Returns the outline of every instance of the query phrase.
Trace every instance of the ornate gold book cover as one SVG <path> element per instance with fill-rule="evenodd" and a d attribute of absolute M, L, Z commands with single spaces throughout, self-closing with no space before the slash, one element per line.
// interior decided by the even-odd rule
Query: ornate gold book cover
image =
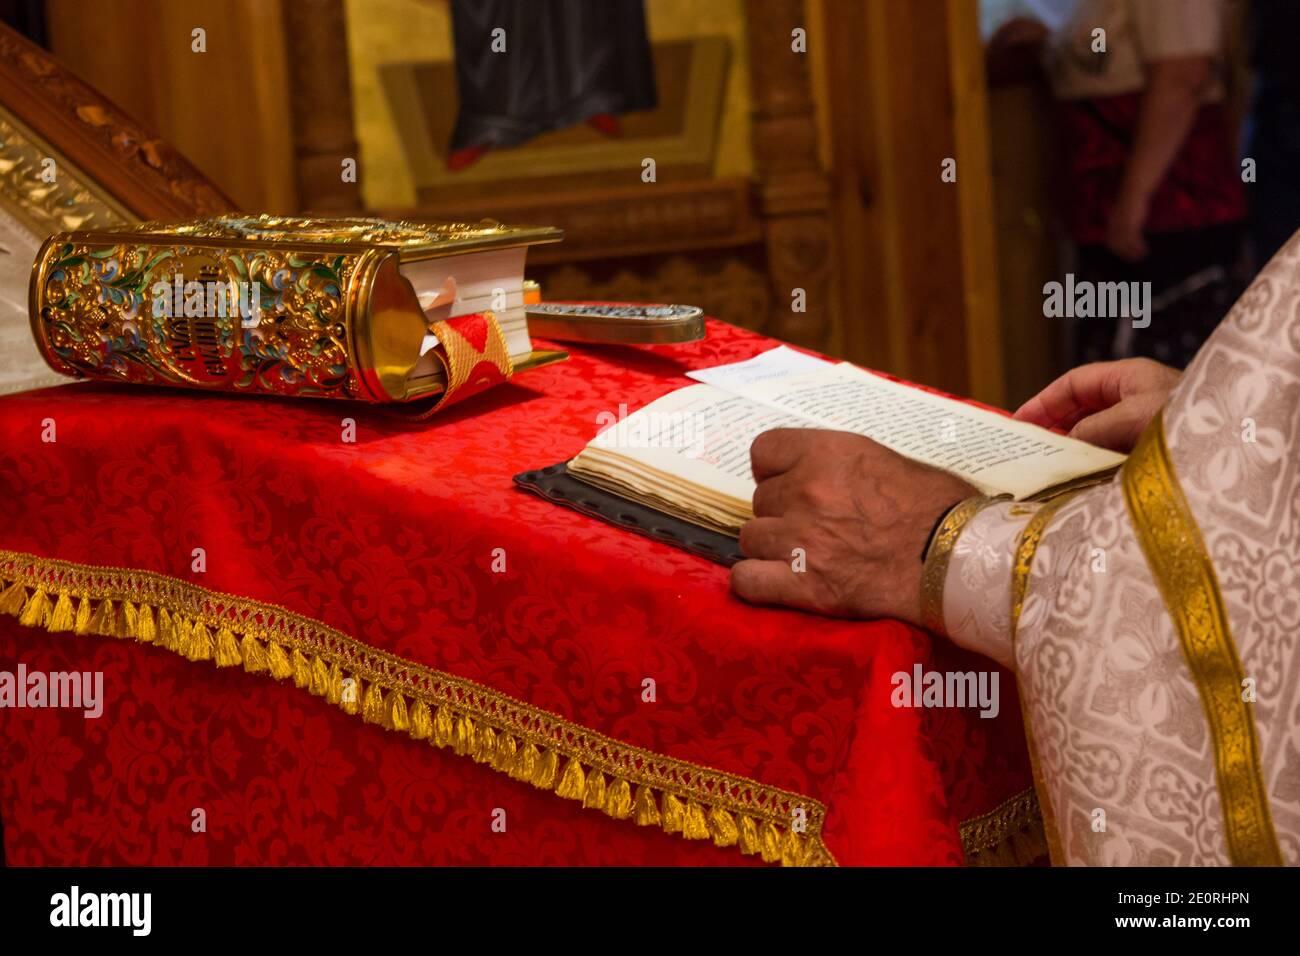
<path fill-rule="evenodd" d="M 562 232 L 551 227 L 511 227 L 498 224 L 421 223 L 360 218 L 322 219 L 224 216 L 177 223 L 150 223 L 107 230 L 63 232 L 48 238 L 36 257 L 29 290 L 31 329 L 44 359 L 57 371 L 68 375 L 134 383 L 390 403 L 479 388 L 492 383 L 492 365 L 506 378 L 516 369 L 492 310 L 439 322 L 427 313 L 404 271 L 425 260 L 511 249 L 560 240 Z M 437 374 L 411 377 L 432 333 L 436 338 Z M 534 352 L 534 365 L 546 359 Z"/>

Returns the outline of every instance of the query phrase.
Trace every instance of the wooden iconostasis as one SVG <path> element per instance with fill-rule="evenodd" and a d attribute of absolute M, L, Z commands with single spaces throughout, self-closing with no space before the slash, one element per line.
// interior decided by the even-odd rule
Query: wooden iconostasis
<path fill-rule="evenodd" d="M 319 211 L 546 223 L 565 228 L 566 242 L 534 251 L 528 268 L 547 296 L 689 302 L 729 321 L 866 365 L 996 404 L 1011 400 L 1006 383 L 1034 380 L 1055 358 L 1007 346 L 1000 312 L 995 201 L 977 0 L 643 0 L 659 102 L 654 111 L 626 114 L 619 138 L 585 127 L 546 132 L 513 149 L 493 151 L 457 174 L 446 169 L 447 141 L 457 111 L 448 0 L 98 0 L 92 18 L 81 0 L 46 0 L 46 33 L 52 52 L 138 119 L 155 129 L 247 211 Z M 956 159 L 957 182 L 942 181 L 942 164 Z M 642 180 L 646 157 L 656 159 L 656 181 Z M 346 159 L 356 159 L 356 182 L 340 173 Z M 197 27 L 204 29 L 203 52 L 193 49 Z"/>

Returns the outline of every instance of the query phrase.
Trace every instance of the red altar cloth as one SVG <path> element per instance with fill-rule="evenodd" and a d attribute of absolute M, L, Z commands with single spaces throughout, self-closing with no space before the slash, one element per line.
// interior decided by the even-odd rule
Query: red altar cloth
<path fill-rule="evenodd" d="M 670 789 L 645 788 L 656 813 L 646 819 L 636 772 L 628 772 L 639 809 L 614 815 L 587 807 L 550 776 L 536 787 L 466 753 L 362 720 L 287 680 L 183 657 L 160 645 L 50 628 L 31 587 L 13 589 L 14 553 L 93 566 L 150 571 L 225 594 L 281 606 L 399 658 L 483 686 L 666 762 L 687 761 L 803 809 L 827 852 L 808 861 L 847 864 L 954 864 L 963 861 L 958 826 L 1028 789 L 1031 779 L 1011 677 L 1003 672 L 1001 713 L 982 720 L 975 709 L 898 709 L 891 706 L 891 674 L 913 668 L 979 670 L 991 665 L 896 621 L 850 622 L 745 605 L 729 594 L 725 568 L 518 491 L 512 475 L 573 456 L 598 431 L 598 414 L 634 408 L 684 384 L 683 371 L 750 357 L 776 343 L 715 321 L 705 342 L 670 349 L 573 348 L 571 361 L 537 370 L 422 423 L 405 423 L 378 409 L 340 402 L 265 399 L 94 384 L 73 385 L 0 399 L 0 549 L 11 553 L 0 578 L 16 605 L 0 618 L 0 671 L 103 671 L 105 706 L 98 720 L 67 709 L 0 709 L 0 814 L 9 864 L 332 864 L 357 863 L 732 864 L 762 861 L 718 835 L 645 823 L 668 813 Z M 686 786 L 679 805 L 709 801 Z M 643 701 L 644 679 L 655 680 L 656 701 Z M 195 548 L 204 549 L 206 570 L 193 571 Z M 355 420 L 355 442 L 344 442 L 345 419 Z M 18 604 L 38 626 L 17 624 Z"/>

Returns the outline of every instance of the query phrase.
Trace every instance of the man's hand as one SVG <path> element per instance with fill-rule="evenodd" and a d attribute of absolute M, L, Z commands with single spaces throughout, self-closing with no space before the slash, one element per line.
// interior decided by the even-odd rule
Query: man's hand
<path fill-rule="evenodd" d="M 742 527 L 739 544 L 747 558 L 732 567 L 731 582 L 736 595 L 755 603 L 788 605 L 844 618 L 894 617 L 920 624 L 919 590 L 922 567 L 921 555 L 932 527 L 945 509 L 976 492 L 971 486 L 956 477 L 905 458 L 867 438 L 850 433 L 815 429 L 775 429 L 756 437 L 750 452 L 757 486 L 753 499 L 754 518 Z"/>
<path fill-rule="evenodd" d="M 1015 418 L 1045 427 L 1069 429 L 1072 437 L 1121 452 L 1130 452 L 1146 426 L 1165 403 L 1182 376 L 1178 371 L 1144 357 L 1110 362 L 1093 363 L 1072 369 L 1023 405 L 1015 414 Z"/>

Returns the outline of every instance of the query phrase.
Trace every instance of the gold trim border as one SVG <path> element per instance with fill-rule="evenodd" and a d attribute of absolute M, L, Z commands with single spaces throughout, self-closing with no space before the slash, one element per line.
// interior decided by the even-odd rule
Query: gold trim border
<path fill-rule="evenodd" d="M 958 829 L 967 866 L 1025 866 L 1040 861 L 1049 855 L 1049 844 L 1035 789 L 1031 787 L 1014 796 L 989 812 L 962 822 Z M 925 557 L 921 590 L 922 622 L 930 630 L 939 634 L 943 628 L 943 593 L 953 548 L 966 526 L 985 506 L 1009 496 L 990 497 L 977 494 L 954 505 L 942 519 Z M 1070 496 L 1067 492 L 1063 497 L 1051 500 L 1038 511 L 1025 530 L 1034 527 L 1033 542 L 1035 547 L 1050 516 Z M 1031 735 L 1026 734 L 1036 778 L 1037 770 Z M 1036 527 L 1034 523 L 1040 513 L 1043 517 Z M 1017 562 L 1023 557 L 1018 548 Z M 1032 551 L 1026 561 L 1032 561 Z"/>
<path fill-rule="evenodd" d="M 923 560 L 920 600 L 922 623 L 930 631 L 937 634 L 944 633 L 943 599 L 948 568 L 951 560 L 952 550 L 965 527 L 975 515 L 994 499 L 981 495 L 974 495 L 953 505 L 942 518 Z"/>
<path fill-rule="evenodd" d="M 692 840 L 705 840 L 787 866 L 837 866 L 821 835 L 826 807 L 802 795 L 628 745 L 479 684 L 377 650 L 325 624 L 275 605 L 225 594 L 154 572 L 85 565 L 0 549 L 0 612 L 15 617 L 21 625 L 59 632 L 117 637 L 159 646 L 184 657 L 286 680 L 352 715 L 488 765 L 502 773 L 609 815 Z M 802 809 L 803 832 L 793 827 Z"/>
<path fill-rule="evenodd" d="M 1063 505 L 1073 498 L 1077 492 L 1069 492 L 1048 500 L 1036 510 L 1024 527 L 1018 539 L 1012 571 L 1011 592 L 1010 635 L 1013 651 L 1019 622 L 1028 588 L 1034 558 L 1039 544 L 1050 522 Z"/>
<path fill-rule="evenodd" d="M 1281 866 L 1282 862 L 1263 777 L 1253 713 L 1242 697 L 1243 674 L 1216 574 L 1195 519 L 1178 483 L 1166 441 L 1162 412 L 1147 427 L 1122 471 L 1122 484 L 1128 511 L 1147 562 L 1178 633 L 1184 657 L 1199 694 L 1213 742 L 1217 780 L 1229 857 L 1236 866 Z"/>
<path fill-rule="evenodd" d="M 1068 490 L 1046 501 L 1031 517 L 1018 539 L 1012 571 L 1010 617 L 1009 622 L 1013 667 L 1015 664 L 1015 648 L 1019 622 L 1028 589 L 1034 559 L 1040 542 L 1049 524 L 1061 507 L 1083 489 Z M 1030 711 L 1023 689 L 1023 685 L 1017 673 L 1017 691 L 1025 736 L 1030 758 L 1032 776 L 1037 808 L 1041 816 L 1046 845 L 1051 862 L 1055 865 L 1065 865 L 1066 859 L 1035 741 Z"/>
<path fill-rule="evenodd" d="M 1047 858 L 1049 852 L 1041 813 L 1035 790 L 1031 787 L 1010 798 L 988 813 L 965 821 L 958 829 L 968 866 L 1027 866 Z"/>
<path fill-rule="evenodd" d="M 82 228 L 108 228 L 134 222 L 138 219 L 81 168 L 0 103 L 0 164 L 4 165 L 0 179 L 0 196 L 7 211 L 28 228 L 37 245 L 51 233 Z M 57 177 L 53 183 L 44 182 L 41 161 L 48 158 L 56 162 Z"/>

